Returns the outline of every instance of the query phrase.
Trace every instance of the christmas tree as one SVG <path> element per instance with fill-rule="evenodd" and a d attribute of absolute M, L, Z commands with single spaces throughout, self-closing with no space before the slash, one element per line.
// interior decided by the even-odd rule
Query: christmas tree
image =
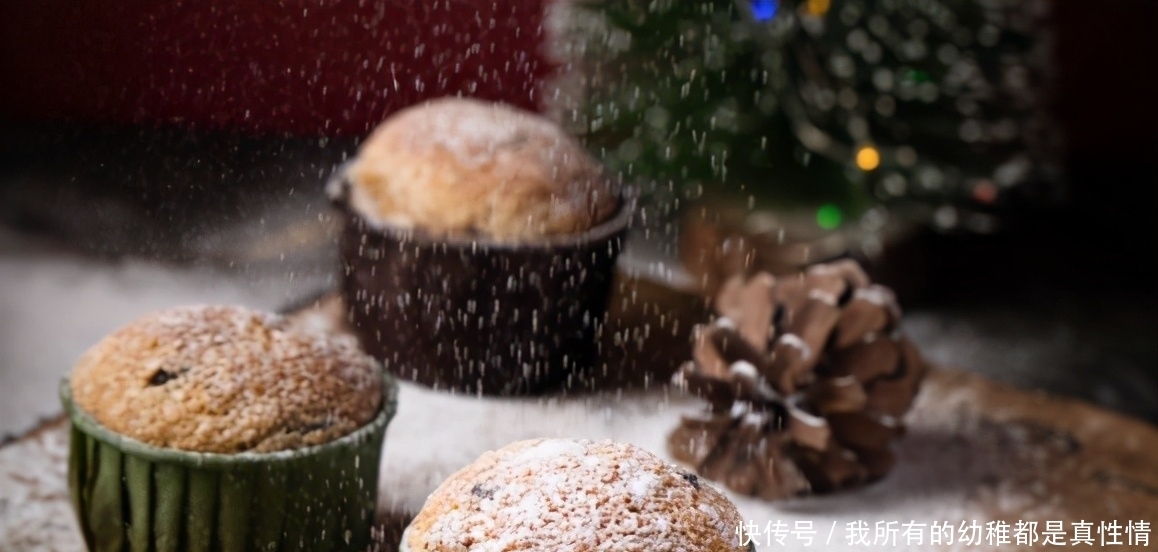
<path fill-rule="evenodd" d="M 940 225 L 987 232 L 1003 207 L 1056 190 L 1052 161 L 1057 145 L 1042 99 L 1048 77 L 1048 41 L 1044 2 L 1015 0 L 851 0 L 749 1 L 611 0 L 575 4 L 567 17 L 574 42 L 567 55 L 579 72 L 577 99 L 568 119 L 594 152 L 630 179 L 656 182 L 682 196 L 724 198 L 746 202 L 749 208 L 812 208 L 821 226 L 834 226 L 876 204 Z"/>

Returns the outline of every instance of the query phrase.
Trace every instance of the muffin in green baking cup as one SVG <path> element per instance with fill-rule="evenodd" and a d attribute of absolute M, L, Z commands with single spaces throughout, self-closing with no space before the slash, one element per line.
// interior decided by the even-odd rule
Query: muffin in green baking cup
<path fill-rule="evenodd" d="M 66 379 L 60 387 L 61 400 L 71 419 L 69 478 L 71 497 L 85 541 L 92 552 L 147 551 L 363 551 L 369 546 L 377 496 L 379 466 L 386 427 L 395 413 L 397 387 L 391 375 L 383 374 L 383 403 L 376 417 L 351 433 L 324 444 L 266 453 L 244 452 L 234 454 L 191 452 L 154 446 L 110 431 L 73 402 L 70 382 Z"/>

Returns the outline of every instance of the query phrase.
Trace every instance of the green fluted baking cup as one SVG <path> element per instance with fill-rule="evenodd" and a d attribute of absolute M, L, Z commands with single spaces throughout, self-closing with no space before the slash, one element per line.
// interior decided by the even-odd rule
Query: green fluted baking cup
<path fill-rule="evenodd" d="M 390 375 L 384 374 L 384 399 L 381 411 L 371 422 L 349 434 L 325 444 L 279 452 L 226 454 L 193 452 L 157 447 L 110 431 L 73 403 L 68 379 L 61 384 L 61 400 L 72 421 L 69 466 L 71 498 L 85 542 L 91 552 L 297 551 L 362 551 L 369 546 L 377 496 L 379 466 L 385 430 L 396 409 L 397 386 Z"/>

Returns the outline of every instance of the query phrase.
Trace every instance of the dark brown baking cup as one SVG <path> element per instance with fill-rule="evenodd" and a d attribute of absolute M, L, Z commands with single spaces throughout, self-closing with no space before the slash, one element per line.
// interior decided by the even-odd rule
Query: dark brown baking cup
<path fill-rule="evenodd" d="M 343 269 L 342 288 L 351 326 L 365 349 L 397 376 L 439 389 L 487 395 L 524 395 L 587 387 L 598 359 L 597 343 L 612 287 L 616 260 L 623 246 L 634 202 L 625 197 L 613 217 L 586 232 L 525 242 L 508 242 L 476 237 L 431 236 L 418 229 L 402 229 L 369 222 L 347 204 L 345 191 L 347 184 L 339 180 L 330 187 L 332 197 L 346 217 L 339 244 Z"/>
<path fill-rule="evenodd" d="M 268 453 L 223 454 L 190 452 L 156 447 L 109 430 L 72 402 L 70 384 L 66 379 L 60 387 L 61 400 L 71 420 L 69 479 L 72 501 L 87 548 L 92 552 L 295 551 L 360 551 L 369 547 L 376 503 L 379 469 L 385 430 L 396 409 L 397 387 L 392 376 L 385 375 L 383 409 L 370 423 L 332 442 L 304 448 Z"/>

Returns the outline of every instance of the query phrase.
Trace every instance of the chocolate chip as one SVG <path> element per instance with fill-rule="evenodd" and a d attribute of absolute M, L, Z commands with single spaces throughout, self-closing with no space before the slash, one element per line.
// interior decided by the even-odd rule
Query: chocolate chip
<path fill-rule="evenodd" d="M 475 484 L 471 490 L 472 495 L 476 496 L 480 498 L 492 498 L 498 487 L 488 488 L 485 487 L 481 484 Z"/>
<path fill-rule="evenodd" d="M 327 429 L 333 425 L 332 420 L 324 420 L 304 425 L 295 431 L 298 433 L 306 434 Z M 287 432 L 293 432 L 294 430 L 287 428 Z"/>
<path fill-rule="evenodd" d="M 162 369 L 158 369 L 148 380 L 148 385 L 153 386 L 157 386 L 162 385 L 171 380 L 176 379 L 178 374 L 166 371 Z"/>
<path fill-rule="evenodd" d="M 700 486 L 699 478 L 694 474 L 685 472 L 681 474 L 682 478 L 687 481 L 696 489 L 700 489 L 701 485 Z"/>

